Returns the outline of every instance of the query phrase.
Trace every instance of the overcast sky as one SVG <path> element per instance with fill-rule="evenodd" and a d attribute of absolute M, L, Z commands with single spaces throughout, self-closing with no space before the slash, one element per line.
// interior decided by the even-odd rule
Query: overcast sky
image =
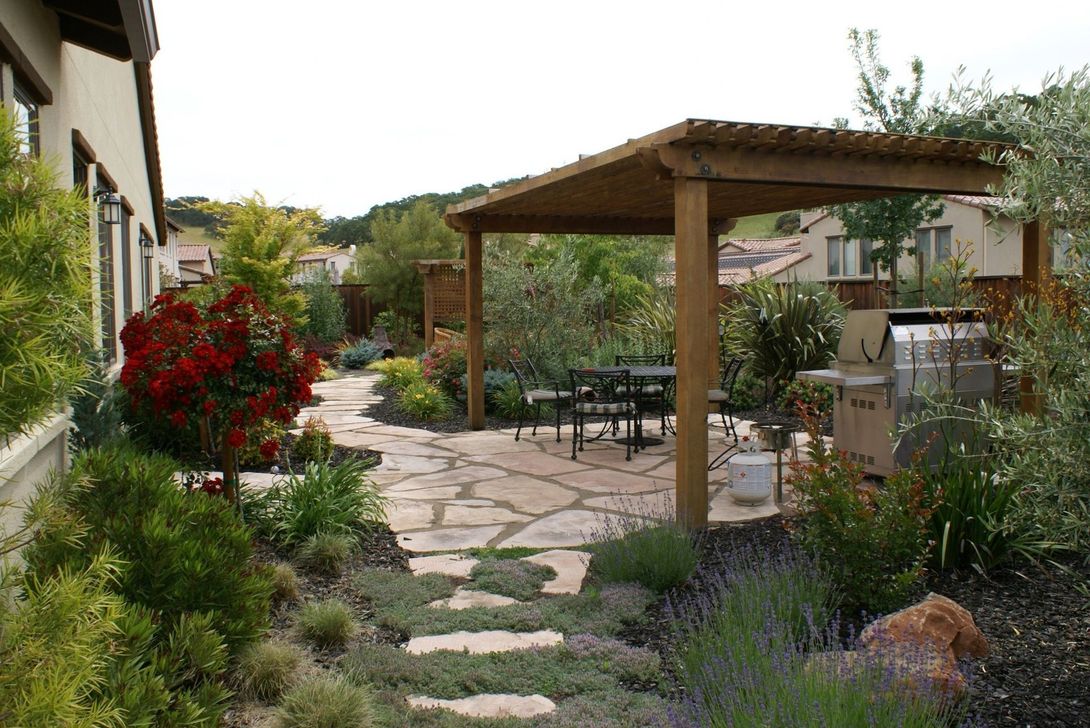
<path fill-rule="evenodd" d="M 922 57 L 929 92 L 945 89 L 959 64 L 976 80 L 990 69 L 998 87 L 1037 91 L 1046 72 L 1090 63 L 1090 14 L 1083 0 L 1020 2 L 804 2 L 608 2 L 597 0 L 414 2 L 391 0 L 153 0 L 162 48 L 152 64 L 159 138 L 166 196 L 203 195 L 226 200 L 259 190 L 272 202 L 320 207 L 326 216 L 363 214 L 376 204 L 430 191 L 442 192 L 548 170 L 691 117 L 794 124 L 830 123 L 837 115 L 859 122 L 852 110 L 856 81 L 846 37 L 849 27 L 879 29 L 883 61 L 905 82 L 911 55 Z"/>

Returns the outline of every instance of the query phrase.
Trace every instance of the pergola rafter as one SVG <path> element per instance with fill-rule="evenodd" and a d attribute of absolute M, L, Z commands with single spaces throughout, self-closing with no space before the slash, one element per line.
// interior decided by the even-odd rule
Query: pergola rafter
<path fill-rule="evenodd" d="M 614 148 L 447 208 L 446 224 L 466 235 L 466 297 L 470 426 L 476 430 L 484 427 L 481 233 L 504 232 L 639 235 L 674 235 L 677 283 L 677 512 L 679 520 L 695 528 L 707 521 L 707 389 L 718 380 L 717 293 L 717 236 L 741 216 L 817 207 L 907 193 L 986 194 L 1002 181 L 1003 168 L 982 160 L 990 150 L 998 159 L 1006 144 L 860 131 L 691 119 Z M 1042 234 L 1032 224 L 1026 238 L 1024 276 L 1039 275 Z"/>

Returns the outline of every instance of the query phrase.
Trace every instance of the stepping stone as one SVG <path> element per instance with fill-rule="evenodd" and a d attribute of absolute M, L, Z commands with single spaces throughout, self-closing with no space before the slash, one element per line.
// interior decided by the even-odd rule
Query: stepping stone
<path fill-rule="evenodd" d="M 404 549 L 415 552 L 446 551 L 463 550 L 469 548 L 487 546 L 489 541 L 499 535 L 506 528 L 505 524 L 476 527 L 435 529 L 427 531 L 416 531 L 398 534 L 398 543 Z"/>
<path fill-rule="evenodd" d="M 621 494 L 592 498 L 584 500 L 584 506 L 622 512 L 630 515 L 654 518 L 662 518 L 669 517 L 672 521 L 675 507 L 676 498 L 674 488 L 640 495 Z"/>
<path fill-rule="evenodd" d="M 448 469 L 448 462 L 446 458 L 424 457 L 411 455 L 391 454 L 382 455 L 382 462 L 375 472 L 390 471 L 413 474 L 433 473 Z"/>
<path fill-rule="evenodd" d="M 461 554 L 439 554 L 420 557 L 409 558 L 409 566 L 414 575 L 436 573 L 454 577 L 464 577 L 468 578 L 474 566 L 479 563 L 477 559 L 467 557 Z"/>
<path fill-rule="evenodd" d="M 452 597 L 431 602 L 428 606 L 434 608 L 443 608 L 458 610 L 481 607 L 487 608 L 508 606 L 519 602 L 513 598 L 481 591 L 466 589 L 459 587 Z"/>
<path fill-rule="evenodd" d="M 505 476 L 505 472 L 499 469 L 481 466 L 469 466 L 423 475 L 418 475 L 407 479 L 398 485 L 397 490 L 401 491 L 422 488 L 432 488 L 438 486 L 447 486 L 484 481 Z"/>
<path fill-rule="evenodd" d="M 443 525 L 452 526 L 483 525 L 502 523 L 517 523 L 530 521 L 533 517 L 528 515 L 517 513 L 502 507 L 482 507 L 451 505 L 445 507 L 441 520 Z"/>
<path fill-rule="evenodd" d="M 524 561 L 553 568 L 557 574 L 555 578 L 544 583 L 541 590 L 542 594 L 579 594 L 590 562 L 590 554 L 583 552 L 567 550 L 552 550 L 523 558 Z"/>
<path fill-rule="evenodd" d="M 591 466 L 573 461 L 568 457 L 540 452 L 523 452 L 521 453 L 505 453 L 489 455 L 475 455 L 468 458 L 475 462 L 504 468 L 511 471 L 530 475 L 551 476 L 586 469 Z"/>
<path fill-rule="evenodd" d="M 547 547 L 561 547 L 580 546 L 590 541 L 592 532 L 600 530 L 604 522 L 604 517 L 594 512 L 585 510 L 563 510 L 544 517 L 528 524 L 517 533 L 498 544 L 501 548 L 521 546 L 534 548 Z"/>
<path fill-rule="evenodd" d="M 406 647 L 406 651 L 411 654 L 425 654 L 436 651 L 443 650 L 473 654 L 483 654 L 557 645 L 563 643 L 563 634 L 550 630 L 544 630 L 527 633 L 518 633 L 501 630 L 491 630 L 480 632 L 460 631 L 444 635 L 435 635 L 411 638 Z"/>
<path fill-rule="evenodd" d="M 439 699 L 422 696 L 410 696 L 406 699 L 412 708 L 429 709 L 443 708 L 468 717 L 495 718 L 513 717 L 528 718 L 553 712 L 557 708 L 554 702 L 541 695 L 522 696 L 510 694 L 482 694 L 453 700 Z"/>
<path fill-rule="evenodd" d="M 659 490 L 673 485 L 672 480 L 666 482 L 652 477 L 647 477 L 630 473 L 599 468 L 597 469 L 573 473 L 562 476 L 562 482 L 566 485 L 601 494 L 635 493 Z"/>
<path fill-rule="evenodd" d="M 368 448 L 378 452 L 401 455 L 428 457 L 451 458 L 457 454 L 448 449 L 403 438 L 391 438 L 390 440 L 373 444 Z"/>
<path fill-rule="evenodd" d="M 426 529 L 435 523 L 435 516 L 434 507 L 432 503 L 394 498 L 389 503 L 386 514 L 389 527 L 395 531 L 400 531 L 418 529 Z"/>

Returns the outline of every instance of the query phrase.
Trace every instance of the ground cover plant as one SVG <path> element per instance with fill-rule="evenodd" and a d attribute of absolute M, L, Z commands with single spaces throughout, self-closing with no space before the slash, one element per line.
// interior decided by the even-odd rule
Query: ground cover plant
<path fill-rule="evenodd" d="M 545 581 L 555 578 L 557 573 L 551 567 L 517 559 L 488 559 L 480 562 L 473 568 L 470 575 L 471 581 L 468 588 L 506 596 L 522 601 L 526 601 L 534 597 L 540 590 Z"/>

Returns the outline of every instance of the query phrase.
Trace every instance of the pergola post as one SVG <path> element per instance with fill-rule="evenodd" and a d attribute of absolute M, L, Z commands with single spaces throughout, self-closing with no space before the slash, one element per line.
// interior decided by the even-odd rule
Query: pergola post
<path fill-rule="evenodd" d="M 425 349 L 430 349 L 434 342 L 434 322 L 435 310 L 434 277 L 435 263 L 419 263 L 415 265 L 424 277 L 424 309 L 423 314 L 424 322 L 424 341 Z"/>
<path fill-rule="evenodd" d="M 482 235 L 480 231 L 466 231 L 465 236 L 465 297 L 467 349 L 467 377 L 468 383 L 467 402 L 469 425 L 472 430 L 480 430 L 485 428 L 484 389 L 483 373 L 484 365 L 483 324 L 483 284 Z"/>
<path fill-rule="evenodd" d="M 1048 229 L 1038 220 L 1023 224 L 1022 249 L 1022 295 L 1040 296 L 1042 284 L 1049 278 L 1051 266 Z M 1041 407 L 1041 395 L 1034 392 L 1033 378 L 1027 374 L 1020 378 L 1020 408 L 1024 413 L 1039 414 Z"/>
<path fill-rule="evenodd" d="M 720 374 L 719 369 L 720 354 L 719 347 L 720 342 L 719 331 L 719 283 L 718 270 L 719 236 L 717 232 L 708 233 L 708 299 L 707 303 L 708 363 L 708 385 L 710 389 L 717 388 Z M 706 402 L 709 412 L 712 405 Z"/>
<path fill-rule="evenodd" d="M 709 329 L 707 324 L 709 287 L 708 182 L 700 178 L 677 177 L 674 181 L 676 280 L 677 396 L 676 514 L 679 522 L 691 529 L 707 525 L 708 493 L 707 381 L 709 362 Z"/>

